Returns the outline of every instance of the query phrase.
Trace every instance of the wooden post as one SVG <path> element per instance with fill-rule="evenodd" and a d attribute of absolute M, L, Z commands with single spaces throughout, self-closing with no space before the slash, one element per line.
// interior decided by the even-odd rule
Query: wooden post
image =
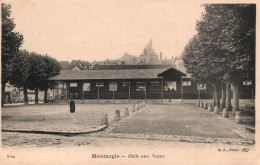
<path fill-rule="evenodd" d="M 128 83 L 129 87 L 129 102 L 130 104 L 131 96 L 131 89 L 130 91 L 131 88 L 130 87 L 131 83 L 130 82 Z"/>
<path fill-rule="evenodd" d="M 64 96 L 64 83 L 66 82 L 62 82 L 63 88 L 62 86 L 62 91 L 63 95 Z M 63 96 L 63 99 L 65 98 Z"/>
<path fill-rule="evenodd" d="M 84 104 L 84 83 L 82 83 L 82 98 Z"/>
<path fill-rule="evenodd" d="M 113 103 L 115 103 L 114 92 L 113 90 Z"/>
<path fill-rule="evenodd" d="M 146 101 L 146 81 L 145 83 L 145 103 Z"/>
<path fill-rule="evenodd" d="M 198 94 L 198 100 L 200 103 L 200 84 L 197 85 L 199 85 Z"/>
<path fill-rule="evenodd" d="M 162 78 L 161 85 L 161 98 L 163 103 L 163 92 L 164 88 L 163 90 L 164 84 L 163 85 L 163 80 Z"/>
<path fill-rule="evenodd" d="M 183 88 L 182 79 L 182 75 L 181 77 L 181 102 L 183 102 Z"/>
<path fill-rule="evenodd" d="M 70 96 L 69 87 L 70 89 L 70 83 L 67 83 L 67 97 L 69 102 Z"/>
<path fill-rule="evenodd" d="M 54 90 L 55 86 L 55 82 L 54 80 L 53 87 L 53 103 L 54 101 L 55 96 L 54 98 L 55 93 Z"/>
<path fill-rule="evenodd" d="M 98 104 L 99 102 L 99 84 L 98 86 Z"/>

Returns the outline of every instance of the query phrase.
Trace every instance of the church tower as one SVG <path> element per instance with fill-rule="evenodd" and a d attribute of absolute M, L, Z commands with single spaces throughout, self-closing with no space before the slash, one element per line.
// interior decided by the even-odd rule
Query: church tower
<path fill-rule="evenodd" d="M 152 46 L 152 38 L 150 41 L 144 49 L 141 55 L 140 56 L 140 63 L 143 64 L 157 64 L 158 62 L 158 56 L 154 50 Z"/>

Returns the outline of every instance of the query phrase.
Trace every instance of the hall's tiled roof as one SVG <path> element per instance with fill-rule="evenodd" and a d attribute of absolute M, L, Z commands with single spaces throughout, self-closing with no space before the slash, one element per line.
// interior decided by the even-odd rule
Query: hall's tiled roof
<path fill-rule="evenodd" d="M 184 75 L 186 75 L 184 73 L 174 68 L 169 68 L 167 69 L 130 69 L 110 70 L 89 70 L 69 71 L 63 71 L 59 74 L 55 76 L 49 78 L 49 80 L 84 80 L 111 79 L 158 79 L 164 73 L 169 70 L 173 70 L 178 73 Z"/>

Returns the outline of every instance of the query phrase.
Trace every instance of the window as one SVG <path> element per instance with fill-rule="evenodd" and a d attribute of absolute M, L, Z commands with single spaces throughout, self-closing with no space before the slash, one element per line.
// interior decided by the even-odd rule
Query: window
<path fill-rule="evenodd" d="M 90 85 L 90 83 L 83 83 L 83 91 L 90 91 L 91 90 Z"/>
<path fill-rule="evenodd" d="M 164 90 L 165 91 L 176 91 L 177 89 L 177 85 L 176 81 L 165 81 Z"/>
<path fill-rule="evenodd" d="M 145 87 L 146 89 L 145 84 L 146 83 L 137 83 L 136 86 L 136 91 L 145 91 Z"/>
<path fill-rule="evenodd" d="M 77 83 L 70 83 L 70 87 L 77 87 Z"/>
<path fill-rule="evenodd" d="M 117 91 L 117 82 L 110 82 L 109 85 L 109 91 Z"/>
<path fill-rule="evenodd" d="M 191 86 L 191 81 L 183 81 L 182 84 L 182 86 Z"/>
<path fill-rule="evenodd" d="M 248 80 L 244 81 L 243 82 L 244 87 L 245 86 L 249 86 L 252 85 L 252 81 L 246 81 Z"/>

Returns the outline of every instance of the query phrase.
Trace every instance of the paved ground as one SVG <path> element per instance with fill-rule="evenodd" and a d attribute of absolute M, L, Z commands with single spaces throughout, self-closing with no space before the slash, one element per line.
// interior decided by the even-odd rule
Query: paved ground
<path fill-rule="evenodd" d="M 138 133 L 147 134 L 176 135 L 193 136 L 207 137 L 230 138 L 239 138 L 239 136 L 231 130 L 235 129 L 235 126 L 225 123 L 216 118 L 215 115 L 205 113 L 198 108 L 190 105 L 178 103 L 171 105 L 155 105 L 148 107 L 145 111 L 141 112 L 133 118 L 129 119 L 125 123 L 119 124 L 113 127 L 109 132 L 116 133 L 125 133 L 136 134 Z"/>
<path fill-rule="evenodd" d="M 94 109 L 97 114 L 105 112 L 108 113 L 110 124 L 109 128 L 103 132 L 91 134 L 74 136 L 65 136 L 41 134 L 37 134 L 2 132 L 2 146 L 5 147 L 64 147 L 68 146 L 101 147 L 142 147 L 146 148 L 165 147 L 187 147 L 191 146 L 198 147 L 218 147 L 219 145 L 240 146 L 248 146 L 252 148 L 254 143 L 239 134 L 241 126 L 227 122 L 221 118 L 198 107 L 194 104 L 184 104 L 175 102 L 175 104 L 167 104 L 163 105 L 157 104 L 150 104 L 145 108 L 138 112 L 116 123 L 111 122 L 114 116 L 114 110 L 126 107 L 131 105 L 118 104 L 106 105 L 108 104 L 98 105 L 94 104 L 90 105 L 82 104 L 77 106 L 78 110 L 78 114 L 73 120 L 67 116 L 69 110 L 67 105 L 35 105 L 4 108 L 2 113 L 3 119 L 3 126 L 8 128 L 10 125 L 19 127 L 19 123 L 25 123 L 29 121 L 27 125 L 22 126 L 41 128 L 37 125 L 49 124 L 48 127 L 55 129 L 58 127 L 68 129 L 72 123 L 78 129 L 87 126 L 86 118 Z M 44 121 L 41 120 L 42 117 L 46 117 Z"/>
<path fill-rule="evenodd" d="M 120 148 L 142 148 L 147 149 L 166 148 L 164 149 L 171 148 L 212 148 L 217 150 L 218 147 L 225 148 L 237 148 L 241 149 L 246 147 L 252 149 L 255 147 L 252 145 L 224 144 L 225 143 L 210 143 L 194 142 L 190 142 L 159 140 L 153 140 L 128 138 L 108 137 L 99 137 L 92 135 L 63 136 L 61 135 L 46 135 L 39 134 L 7 132 L 2 132 L 2 147 L 6 148 L 9 147 L 21 148 L 48 147 L 60 148 L 61 147 L 74 147 L 101 148 L 105 147 Z"/>
<path fill-rule="evenodd" d="M 114 114 L 115 110 L 122 110 L 126 107 L 131 105 L 123 104 L 100 104 L 102 105 L 93 104 L 89 105 L 85 104 L 76 104 L 76 113 L 72 114 L 69 111 L 69 105 L 27 105 L 9 106 L 2 109 L 2 129 L 28 129 L 49 131 L 53 130 L 60 131 L 82 131 L 86 130 L 100 126 L 101 117 L 103 113 L 108 114 L 108 120 L 109 124 L 112 124 L 114 119 Z"/>

